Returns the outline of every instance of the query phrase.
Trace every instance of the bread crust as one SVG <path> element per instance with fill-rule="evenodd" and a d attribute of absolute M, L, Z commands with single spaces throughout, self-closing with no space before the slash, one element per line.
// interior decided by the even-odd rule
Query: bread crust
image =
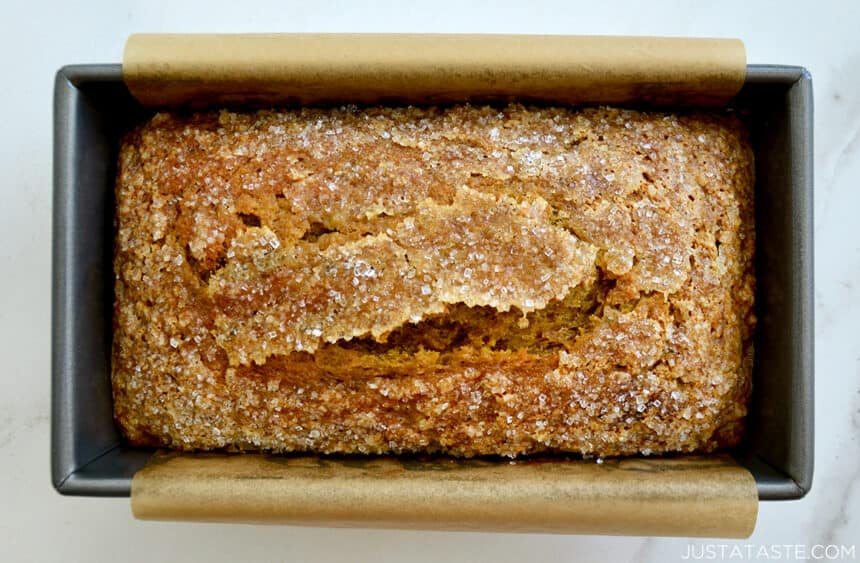
<path fill-rule="evenodd" d="M 503 107 L 392 108 L 384 107 L 157 115 L 122 140 L 117 185 L 116 294 L 112 377 L 116 420 L 130 443 L 193 450 L 227 449 L 343 453 L 432 453 L 512 456 L 551 451 L 603 456 L 715 450 L 739 443 L 750 392 L 754 294 L 753 155 L 741 123 L 731 115 L 650 113 L 606 108 L 575 110 L 514 105 Z"/>

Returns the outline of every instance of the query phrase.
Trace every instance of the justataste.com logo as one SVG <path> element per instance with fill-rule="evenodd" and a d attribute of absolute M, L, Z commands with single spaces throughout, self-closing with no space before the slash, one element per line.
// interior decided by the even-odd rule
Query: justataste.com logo
<path fill-rule="evenodd" d="M 688 544 L 685 551 L 680 558 L 684 560 L 748 561 L 765 561 L 820 560 L 849 561 L 856 560 L 856 545 L 824 544 L 736 544 L 702 543 L 700 544 Z"/>

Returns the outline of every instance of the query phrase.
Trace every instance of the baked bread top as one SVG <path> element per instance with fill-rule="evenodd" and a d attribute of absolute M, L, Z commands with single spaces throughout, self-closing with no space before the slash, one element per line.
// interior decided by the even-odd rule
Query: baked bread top
<path fill-rule="evenodd" d="M 752 153 L 740 123 L 730 115 L 646 113 L 606 108 L 579 110 L 511 105 L 501 108 L 462 105 L 445 108 L 345 108 L 241 113 L 159 114 L 123 139 L 117 186 L 116 295 L 113 376 L 116 419 L 131 443 L 191 449 L 252 449 L 360 453 L 441 452 L 464 456 L 562 451 L 599 455 L 708 450 L 738 443 L 749 394 L 754 320 Z"/>

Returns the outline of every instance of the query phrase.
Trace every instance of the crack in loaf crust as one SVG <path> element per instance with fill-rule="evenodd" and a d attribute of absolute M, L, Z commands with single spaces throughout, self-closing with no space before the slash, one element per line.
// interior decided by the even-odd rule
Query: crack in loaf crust
<path fill-rule="evenodd" d="M 738 444 L 749 395 L 752 359 L 753 247 L 752 153 L 739 121 L 729 115 L 640 113 L 613 109 L 497 108 L 462 106 L 446 108 L 354 108 L 246 113 L 159 114 L 123 139 L 117 186 L 116 290 L 113 377 L 115 416 L 130 443 L 179 448 L 378 453 L 441 452 L 463 456 L 561 451 L 605 456 L 676 451 L 706 451 Z"/>

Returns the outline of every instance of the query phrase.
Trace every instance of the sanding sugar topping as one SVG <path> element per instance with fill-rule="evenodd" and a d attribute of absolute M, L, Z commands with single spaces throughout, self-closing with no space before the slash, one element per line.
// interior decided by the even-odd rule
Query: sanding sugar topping
<path fill-rule="evenodd" d="M 225 449 L 374 454 L 409 452 L 514 456 L 548 451 L 600 456 L 706 451 L 738 444 L 750 389 L 754 293 L 753 158 L 740 120 L 723 113 L 668 114 L 617 109 L 462 105 L 443 107 L 355 107 L 157 115 L 124 138 L 119 160 L 112 378 L 116 421 L 130 444 L 196 450 Z"/>
<path fill-rule="evenodd" d="M 447 303 L 491 307 L 503 312 L 515 307 L 524 313 L 544 308 L 551 299 L 563 299 L 569 289 L 593 277 L 596 248 L 564 230 L 549 224 L 547 203 L 539 198 L 520 203 L 508 197 L 496 197 L 463 187 L 451 205 L 440 205 L 430 200 L 422 203 L 417 214 L 382 234 L 331 245 L 321 251 L 317 245 L 305 243 L 283 248 L 272 231 L 264 227 L 248 229 L 232 241 L 226 265 L 210 277 L 208 292 L 222 312 L 216 318 L 217 342 L 227 351 L 231 364 L 263 364 L 268 356 L 296 351 L 314 352 L 320 344 L 370 335 L 378 340 L 397 327 L 445 311 Z"/>

